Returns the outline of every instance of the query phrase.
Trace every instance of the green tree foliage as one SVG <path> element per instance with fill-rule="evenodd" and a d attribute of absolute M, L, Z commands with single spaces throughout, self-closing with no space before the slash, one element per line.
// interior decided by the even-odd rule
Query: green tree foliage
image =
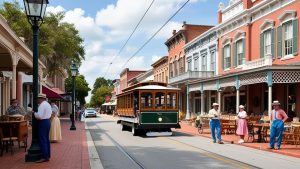
<path fill-rule="evenodd" d="M 103 78 L 104 77 L 98 77 L 95 81 L 94 85 L 93 86 L 92 94 L 94 94 L 98 88 L 105 86 L 113 86 L 112 80 Z"/>
<path fill-rule="evenodd" d="M 65 69 L 69 69 L 72 59 L 79 65 L 84 57 L 85 53 L 83 45 L 83 39 L 79 35 L 78 29 L 77 31 L 74 25 L 64 22 L 63 21 L 65 14 L 66 13 L 62 12 L 57 14 L 49 13 L 44 17 L 44 22 L 40 28 L 39 45 L 40 59 L 47 61 L 47 73 L 51 75 L 61 68 Z M 0 14 L 3 15 L 9 25 L 15 32 L 17 36 L 25 38 L 25 42 L 30 49 L 32 49 L 32 31 L 31 26 L 28 21 L 23 9 L 20 7 L 19 3 L 15 1 L 14 3 L 4 2 L 1 7 Z"/>
<path fill-rule="evenodd" d="M 113 89 L 113 87 L 109 86 L 100 86 L 102 87 L 98 88 L 97 89 L 94 94 L 93 94 L 90 102 L 90 106 L 97 107 L 102 105 L 105 101 L 105 96 L 107 95 L 111 95 L 111 93 Z"/>
<path fill-rule="evenodd" d="M 83 105 L 87 102 L 85 102 L 85 97 L 88 96 L 88 92 L 91 90 L 88 86 L 88 84 L 83 75 L 79 75 L 77 76 L 76 77 L 75 82 L 76 98 L 79 102 L 80 100 L 80 104 Z M 65 84 L 65 88 L 67 92 L 72 92 L 72 77 L 70 76 L 66 79 Z"/>

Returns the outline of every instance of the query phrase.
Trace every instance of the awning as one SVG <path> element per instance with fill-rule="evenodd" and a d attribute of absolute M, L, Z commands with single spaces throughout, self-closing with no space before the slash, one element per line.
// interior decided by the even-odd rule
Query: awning
<path fill-rule="evenodd" d="M 42 93 L 46 94 L 47 98 L 52 99 L 63 99 L 63 97 L 51 89 L 46 86 L 43 85 L 42 88 Z"/>
<path fill-rule="evenodd" d="M 117 102 L 116 100 L 112 100 L 111 102 L 107 102 L 101 105 L 104 106 L 115 106 Z"/>

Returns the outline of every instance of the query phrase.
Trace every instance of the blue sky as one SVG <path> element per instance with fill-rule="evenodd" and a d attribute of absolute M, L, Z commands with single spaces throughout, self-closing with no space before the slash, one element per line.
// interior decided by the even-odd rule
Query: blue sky
<path fill-rule="evenodd" d="M 91 88 L 96 78 L 103 76 L 108 68 L 110 62 L 113 61 L 106 78 L 114 79 L 117 78 L 123 67 L 124 63 L 131 56 L 186 0 L 155 0 L 152 6 L 134 35 L 120 55 L 116 56 L 119 50 L 139 20 L 150 4 L 152 0 L 49 0 L 48 11 L 55 12 L 62 11 L 66 12 L 65 22 L 73 23 L 80 32 L 80 34 L 85 41 L 84 44 L 86 52 L 86 59 L 82 64 L 79 72 L 85 76 Z M 229 0 L 191 0 L 178 14 L 153 40 L 125 66 L 131 69 L 146 70 L 150 68 L 152 63 L 160 57 L 168 54 L 167 49 L 164 43 L 167 38 L 170 37 L 173 29 L 179 29 L 182 25 L 183 20 L 191 24 L 216 25 L 217 21 L 217 15 L 218 5 L 221 1 L 227 6 Z M 17 0 L 20 2 L 23 4 L 23 0 Z M 14 0 L 7 0 L 6 1 L 11 2 Z M 90 95 L 86 100 L 89 101 Z M 1 4 L 4 1 L 0 0 Z"/>

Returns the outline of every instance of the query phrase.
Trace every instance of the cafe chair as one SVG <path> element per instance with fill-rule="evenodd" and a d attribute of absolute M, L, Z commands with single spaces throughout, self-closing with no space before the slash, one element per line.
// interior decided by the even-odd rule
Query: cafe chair
<path fill-rule="evenodd" d="M 28 125 L 26 121 L 23 122 L 19 124 L 18 137 L 18 144 L 19 148 L 21 148 L 20 143 L 23 142 L 25 151 L 25 153 L 27 149 L 27 145 L 28 131 Z"/>
<path fill-rule="evenodd" d="M 252 143 L 255 139 L 255 133 L 253 123 L 248 123 L 248 137 L 247 141 L 248 143 L 251 137 Z"/>
<path fill-rule="evenodd" d="M 270 138 L 270 127 L 266 127 L 264 126 L 263 125 L 262 130 L 261 132 L 263 141 L 268 142 L 268 138 Z"/>
<path fill-rule="evenodd" d="M 18 140 L 18 138 L 16 137 L 6 137 L 3 135 L 3 131 L 1 127 L 0 130 L 0 139 L 1 151 L 0 156 L 4 155 L 3 154 L 4 149 L 6 148 L 6 152 L 8 152 L 9 147 L 11 151 L 11 154 L 13 154 L 13 142 Z"/>

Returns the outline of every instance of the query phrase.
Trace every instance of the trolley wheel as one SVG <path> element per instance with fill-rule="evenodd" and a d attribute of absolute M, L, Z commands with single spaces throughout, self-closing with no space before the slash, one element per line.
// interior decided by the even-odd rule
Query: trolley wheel
<path fill-rule="evenodd" d="M 131 131 L 133 136 L 138 136 L 139 134 L 139 130 L 134 127 L 136 126 L 132 126 Z"/>

